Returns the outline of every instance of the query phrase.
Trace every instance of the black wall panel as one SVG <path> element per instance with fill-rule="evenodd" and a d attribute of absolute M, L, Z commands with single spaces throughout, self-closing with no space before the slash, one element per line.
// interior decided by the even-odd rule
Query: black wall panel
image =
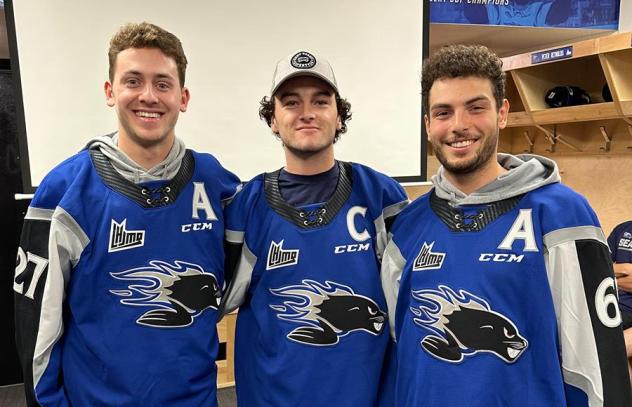
<path fill-rule="evenodd" d="M 5 69 L 8 65 L 8 61 L 1 61 L 0 66 L 0 367 L 0 386 L 22 382 L 21 374 L 15 349 L 14 334 L 13 280 L 17 248 L 24 215 L 29 201 L 16 201 L 13 195 L 22 191 L 21 173 L 19 161 L 17 128 L 16 121 L 16 109 L 11 72 Z"/>

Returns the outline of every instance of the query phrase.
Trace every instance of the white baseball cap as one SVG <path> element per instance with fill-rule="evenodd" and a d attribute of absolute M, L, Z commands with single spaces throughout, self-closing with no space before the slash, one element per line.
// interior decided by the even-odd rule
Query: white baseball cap
<path fill-rule="evenodd" d="M 289 55 L 277 63 L 272 82 L 271 95 L 273 95 L 284 82 L 294 77 L 301 76 L 312 76 L 320 79 L 326 82 L 338 93 L 338 88 L 333 70 L 329 62 L 307 51 L 298 51 Z"/>

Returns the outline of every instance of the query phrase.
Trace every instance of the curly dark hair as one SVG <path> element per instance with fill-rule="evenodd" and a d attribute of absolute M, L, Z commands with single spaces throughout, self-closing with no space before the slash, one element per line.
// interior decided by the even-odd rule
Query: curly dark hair
<path fill-rule="evenodd" d="M 151 23 L 144 22 L 140 23 L 130 23 L 122 26 L 110 41 L 110 45 L 108 53 L 109 63 L 109 78 L 111 83 L 113 80 L 117 54 L 129 48 L 157 48 L 166 55 L 174 59 L 176 63 L 180 82 L 180 86 L 184 86 L 187 61 L 181 42 L 175 35 Z"/>
<path fill-rule="evenodd" d="M 497 109 L 501 108 L 505 95 L 505 74 L 502 69 L 502 62 L 500 58 L 486 47 L 481 45 L 449 45 L 440 49 L 424 61 L 422 68 L 422 96 L 425 109 L 429 109 L 429 93 L 434 82 L 440 79 L 472 76 L 489 79 L 491 83 Z"/>
<path fill-rule="evenodd" d="M 351 104 L 346 99 L 342 98 L 335 92 L 335 97 L 338 115 L 340 116 L 341 124 L 341 129 L 336 131 L 334 139 L 334 143 L 337 142 L 342 134 L 346 133 L 347 129 L 347 121 L 351 120 L 352 116 L 351 109 Z M 265 121 L 270 127 L 274 116 L 274 106 L 275 108 L 274 100 L 275 94 L 269 98 L 265 96 L 260 100 L 259 117 Z"/>

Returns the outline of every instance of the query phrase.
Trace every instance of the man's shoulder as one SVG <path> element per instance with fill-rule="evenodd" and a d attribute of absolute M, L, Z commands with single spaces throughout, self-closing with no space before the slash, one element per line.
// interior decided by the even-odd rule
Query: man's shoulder
<path fill-rule="evenodd" d="M 70 157 L 58 165 L 49 172 L 38 186 L 34 197 L 31 203 L 31 206 L 48 209 L 54 209 L 71 187 L 73 183 L 76 183 L 80 178 L 84 177 L 87 171 L 91 171 L 93 167 L 88 150 L 82 150 L 82 151 Z"/>
<path fill-rule="evenodd" d="M 621 234 L 625 232 L 629 232 L 628 233 L 632 232 L 632 220 L 630 220 L 621 223 L 615 226 L 611 233 L 611 235 L 616 235 L 614 236 Z"/>
<path fill-rule="evenodd" d="M 557 182 L 540 187 L 527 193 L 525 198 L 529 202 L 531 206 L 539 206 L 543 212 L 549 214 L 558 213 L 563 217 L 565 213 L 576 211 L 583 211 L 587 209 L 592 210 L 586 198 L 581 194 L 567 186 L 561 183 Z"/>
<path fill-rule="evenodd" d="M 429 200 L 432 190 L 416 198 L 401 211 L 391 230 L 392 234 L 406 233 L 410 228 L 415 228 L 422 222 L 426 220 L 427 211 L 430 210 Z"/>
<path fill-rule="evenodd" d="M 595 227 L 600 228 L 600 223 L 593 209 L 585 197 L 564 184 L 558 183 L 554 183 L 543 186 L 532 191 L 527 194 L 523 203 L 522 207 L 527 208 L 532 208 L 534 215 L 538 217 L 544 234 L 558 230 L 563 229 L 579 227 Z"/>
<path fill-rule="evenodd" d="M 239 188 L 240 182 L 239 178 L 231 171 L 223 167 L 216 157 L 209 153 L 202 153 L 192 150 L 188 150 L 193 157 L 194 165 L 194 173 L 195 179 L 205 181 L 209 185 L 213 185 L 213 189 L 219 193 L 223 200 L 227 202 L 232 199 Z"/>
<path fill-rule="evenodd" d="M 197 168 L 216 170 L 220 170 L 228 172 L 223 166 L 220 162 L 213 154 L 205 152 L 198 152 L 194 150 L 189 149 L 189 150 L 193 156 Z"/>
<path fill-rule="evenodd" d="M 340 162 L 344 165 L 349 165 L 352 169 L 354 177 L 357 177 L 363 180 L 367 180 L 382 183 L 380 184 L 385 184 L 400 185 L 397 181 L 385 174 L 366 165 L 353 162 Z"/>
<path fill-rule="evenodd" d="M 240 189 L 235 195 L 229 207 L 229 208 L 234 207 L 233 208 L 237 207 L 244 208 L 248 207 L 254 203 L 260 195 L 264 194 L 265 172 L 254 177 L 243 185 Z"/>
<path fill-rule="evenodd" d="M 573 203 L 574 202 L 585 204 L 587 202 L 585 197 L 575 190 L 560 182 L 555 182 L 553 183 L 547 184 L 535 189 L 529 193 L 534 195 L 533 196 L 544 199 L 559 199 L 565 202 Z"/>

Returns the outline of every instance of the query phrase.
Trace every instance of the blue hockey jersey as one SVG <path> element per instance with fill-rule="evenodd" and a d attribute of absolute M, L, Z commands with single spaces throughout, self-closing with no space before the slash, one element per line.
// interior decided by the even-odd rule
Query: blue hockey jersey
<path fill-rule="evenodd" d="M 224 282 L 223 267 L 224 205 L 235 193 L 239 180 L 225 169 L 210 155 L 186 151 L 174 179 L 137 185 L 122 177 L 98 148 L 83 151 L 55 168 L 40 184 L 25 219 L 15 281 L 17 341 L 25 375 L 25 383 L 29 405 L 82 406 L 216 406 L 216 373 L 215 360 L 219 347 L 216 331 L 217 311 Z"/>
<path fill-rule="evenodd" d="M 258 176 L 245 186 L 227 209 L 227 240 L 238 248 L 239 259 L 224 302 L 226 313 L 239 307 L 236 331 L 235 368 L 238 405 L 243 406 L 374 406 L 377 402 L 381 371 L 389 338 L 386 320 L 386 306 L 380 283 L 378 258 L 386 245 L 387 229 L 391 221 L 408 202 L 404 191 L 395 181 L 362 165 L 339 162 L 340 172 L 336 189 L 329 202 L 301 208 L 292 207 L 282 199 L 278 185 L 278 172 Z"/>
<path fill-rule="evenodd" d="M 525 163 L 514 157 L 504 157 L 509 161 L 543 172 L 541 181 L 534 177 L 528 180 L 511 171 L 504 176 L 505 188 L 489 187 L 471 197 L 470 202 L 455 203 L 440 185 L 414 202 L 400 214 L 392 229 L 393 236 L 384 254 L 382 274 L 397 351 L 396 406 L 503 406 L 522 407 L 545 406 L 630 406 L 630 390 L 614 280 L 605 238 L 594 213 L 584 198 L 556 181 L 546 180 L 550 173 L 557 171 L 552 162 L 542 159 L 548 170 L 535 157 L 524 157 Z"/>

